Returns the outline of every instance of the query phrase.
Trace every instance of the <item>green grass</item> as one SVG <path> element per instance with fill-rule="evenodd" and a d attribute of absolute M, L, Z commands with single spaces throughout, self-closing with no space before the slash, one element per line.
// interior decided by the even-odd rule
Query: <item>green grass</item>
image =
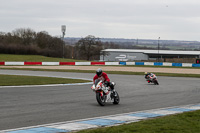
<path fill-rule="evenodd" d="M 18 61 L 25 62 L 23 61 L 30 62 L 73 62 L 86 61 L 84 60 L 80 60 L 70 59 L 56 58 L 48 57 L 37 55 L 22 55 L 6 54 L 0 54 L 0 62 L 9 61 Z"/>
<path fill-rule="evenodd" d="M 92 82 L 88 80 L 72 79 L 61 78 L 45 77 L 31 76 L 27 76 L 11 75 L 0 75 L 0 86 L 10 86 L 17 85 L 15 86 L 20 85 L 37 85 L 54 84 L 64 84 L 75 83 L 79 83 Z"/>
<path fill-rule="evenodd" d="M 85 130 L 80 131 L 77 133 L 200 133 L 200 110 L 196 111 L 190 112 L 185 112 L 185 113 L 167 116 L 162 117 L 153 119 L 149 119 L 138 122 L 127 124 L 121 125 L 119 126 L 107 127 L 95 129 Z"/>

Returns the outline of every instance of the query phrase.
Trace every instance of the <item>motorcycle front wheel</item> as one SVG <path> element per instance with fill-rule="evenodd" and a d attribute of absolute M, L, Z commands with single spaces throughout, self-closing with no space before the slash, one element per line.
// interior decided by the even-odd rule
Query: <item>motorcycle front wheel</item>
<path fill-rule="evenodd" d="M 119 93 L 118 95 L 117 91 L 115 91 L 115 92 L 116 97 L 115 95 L 114 100 L 113 104 L 119 104 L 120 98 L 119 97 Z"/>
<path fill-rule="evenodd" d="M 105 99 L 104 94 L 102 97 L 100 92 L 97 92 L 96 95 L 97 102 L 100 104 L 98 105 L 105 106 L 105 102 L 106 104 Z"/>
<path fill-rule="evenodd" d="M 159 85 L 158 81 L 156 79 L 154 82 L 154 85 Z"/>

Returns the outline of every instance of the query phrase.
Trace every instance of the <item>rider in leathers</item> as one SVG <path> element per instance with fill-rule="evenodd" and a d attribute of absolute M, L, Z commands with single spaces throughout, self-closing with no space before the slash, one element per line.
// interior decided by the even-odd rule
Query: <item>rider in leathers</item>
<path fill-rule="evenodd" d="M 96 74 L 93 78 L 93 88 L 94 86 L 96 78 L 97 79 L 102 80 L 104 82 L 105 86 L 110 86 L 111 89 L 114 93 L 114 86 L 110 81 L 110 80 L 105 72 L 103 72 L 101 68 L 100 68 L 96 70 Z"/>
<path fill-rule="evenodd" d="M 148 82 L 153 81 L 153 79 L 157 78 L 155 74 L 151 73 L 145 72 L 145 79 L 149 80 L 148 81 Z"/>

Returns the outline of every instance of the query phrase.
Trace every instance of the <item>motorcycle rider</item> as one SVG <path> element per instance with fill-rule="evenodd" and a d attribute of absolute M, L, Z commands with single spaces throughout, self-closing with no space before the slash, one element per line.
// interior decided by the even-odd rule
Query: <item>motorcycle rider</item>
<path fill-rule="evenodd" d="M 103 72 L 101 68 L 99 68 L 96 70 L 96 74 L 93 78 L 93 89 L 95 86 L 95 80 L 97 80 L 98 79 L 103 81 L 106 87 L 110 86 L 111 90 L 115 96 L 115 93 L 114 86 L 110 81 L 110 80 L 105 72 Z"/>
<path fill-rule="evenodd" d="M 151 80 L 152 83 L 153 79 L 157 78 L 155 74 L 151 73 L 145 72 L 145 80 L 146 78 L 149 84 Z"/>

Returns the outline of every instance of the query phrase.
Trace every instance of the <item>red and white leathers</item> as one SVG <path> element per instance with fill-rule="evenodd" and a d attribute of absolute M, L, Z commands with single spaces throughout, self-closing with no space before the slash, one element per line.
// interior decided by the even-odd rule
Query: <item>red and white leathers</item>
<path fill-rule="evenodd" d="M 105 72 L 104 73 L 103 71 L 101 76 L 99 76 L 96 74 L 93 79 L 93 84 L 95 84 L 95 80 L 98 79 L 103 81 L 103 82 L 107 81 L 110 82 L 110 80 Z"/>
<path fill-rule="evenodd" d="M 93 86 L 91 88 L 93 91 L 95 88 L 95 84 L 94 86 L 95 83 L 96 78 L 97 79 L 102 80 L 105 84 L 105 80 L 106 81 L 110 82 L 110 80 L 105 72 L 102 72 L 101 76 L 99 76 L 96 74 L 93 78 Z"/>
<path fill-rule="evenodd" d="M 155 74 L 151 73 L 150 72 L 149 78 L 151 81 L 156 78 L 157 78 Z"/>

